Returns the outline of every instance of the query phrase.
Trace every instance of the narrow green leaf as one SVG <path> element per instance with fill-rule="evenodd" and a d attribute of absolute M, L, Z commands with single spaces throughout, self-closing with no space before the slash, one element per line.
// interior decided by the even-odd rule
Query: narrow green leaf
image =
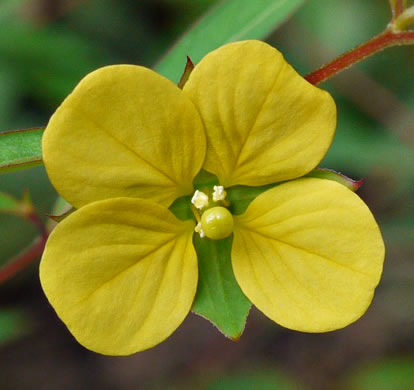
<path fill-rule="evenodd" d="M 197 62 L 210 51 L 226 43 L 246 39 L 260 39 L 264 38 L 281 23 L 298 7 L 306 0 L 257 0 L 253 2 L 241 2 L 241 0 L 226 0 L 221 2 L 203 17 L 200 21 L 190 29 L 156 67 L 157 71 L 176 82 L 179 80 L 183 65 L 188 55 Z M 41 151 L 41 137 L 44 129 L 30 129 L 10 132 L 0 133 L 0 173 L 4 173 L 33 167 L 42 164 Z"/>
<path fill-rule="evenodd" d="M 248 39 L 263 39 L 267 36 L 291 15 L 296 8 L 303 4 L 305 0 L 257 0 L 253 1 L 231 0 L 225 0 L 220 2 L 186 33 L 155 67 L 157 71 L 175 82 L 178 81 L 187 56 L 197 63 L 209 52 L 227 43 Z"/>
<path fill-rule="evenodd" d="M 43 164 L 42 163 L 41 140 L 43 134 L 44 128 L 33 128 L 35 129 L 17 130 L 0 133 L 0 173 L 5 173 L 22 169 L 26 169 Z"/>
<path fill-rule="evenodd" d="M 232 339 L 237 340 L 243 332 L 248 314 L 251 306 L 250 301 L 245 297 L 237 283 L 234 276 L 231 263 L 231 255 L 232 237 L 216 241 L 194 235 L 194 244 L 198 255 L 199 265 L 199 281 L 198 288 L 194 304 L 192 310 L 196 313 L 209 320 L 222 332 L 228 337 Z"/>

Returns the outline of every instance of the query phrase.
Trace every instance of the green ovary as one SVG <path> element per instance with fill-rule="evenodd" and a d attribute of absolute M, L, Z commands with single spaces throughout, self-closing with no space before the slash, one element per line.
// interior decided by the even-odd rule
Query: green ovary
<path fill-rule="evenodd" d="M 203 230 L 206 237 L 216 240 L 223 239 L 231 235 L 233 231 L 233 219 L 232 215 L 229 210 L 223 207 L 213 207 L 213 208 L 206 210 L 203 214 L 201 218 L 201 226 Z"/>

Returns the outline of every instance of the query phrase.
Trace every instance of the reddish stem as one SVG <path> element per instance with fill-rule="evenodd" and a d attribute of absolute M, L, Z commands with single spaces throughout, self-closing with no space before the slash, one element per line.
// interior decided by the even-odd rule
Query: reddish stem
<path fill-rule="evenodd" d="M 394 14 L 394 18 L 398 17 L 404 10 L 403 0 L 397 0 L 395 6 Z"/>
<path fill-rule="evenodd" d="M 397 45 L 401 45 L 414 44 L 414 31 L 401 32 L 397 33 L 390 30 L 385 30 L 385 31 L 359 46 L 339 57 L 330 63 L 305 76 L 305 79 L 312 84 L 316 85 L 326 80 L 336 74 L 356 63 L 386 48 Z"/>
<path fill-rule="evenodd" d="M 40 258 L 43 252 L 47 240 L 43 237 L 38 237 L 33 243 L 30 247 L 20 254 L 14 258 L 7 264 L 0 269 L 0 284 L 10 279 L 17 273 L 33 262 Z"/>
<path fill-rule="evenodd" d="M 48 233 L 45 225 L 39 216 L 36 210 L 34 208 L 33 210 L 26 218 L 31 221 L 36 228 L 37 228 L 41 235 L 44 240 L 46 241 L 48 237 Z"/>

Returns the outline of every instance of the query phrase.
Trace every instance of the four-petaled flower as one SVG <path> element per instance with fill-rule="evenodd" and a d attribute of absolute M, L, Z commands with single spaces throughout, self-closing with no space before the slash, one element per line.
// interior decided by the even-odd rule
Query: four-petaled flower
<path fill-rule="evenodd" d="M 381 275 L 384 252 L 383 242 L 377 225 L 367 206 L 352 191 L 333 181 L 302 177 L 318 165 L 331 144 L 336 124 L 336 107 L 329 94 L 311 85 L 295 72 L 278 51 L 262 42 L 246 41 L 226 45 L 209 54 L 196 66 L 183 90 L 151 70 L 138 66 L 122 65 L 105 67 L 86 76 L 53 115 L 44 134 L 43 145 L 44 160 L 49 177 L 60 194 L 77 209 L 57 226 L 49 238 L 40 266 L 41 283 L 48 298 L 58 314 L 81 344 L 103 354 L 124 355 L 147 349 L 163 341 L 179 326 L 191 309 L 196 292 L 198 277 L 197 255 L 192 242 L 196 221 L 177 219 L 169 209 L 174 199 L 194 194 L 193 179 L 202 168 L 216 176 L 222 188 L 215 188 L 216 201 L 221 203 L 227 189 L 235 185 L 258 186 L 283 181 L 255 198 L 243 214 L 223 217 L 233 219 L 225 235 L 233 234 L 232 265 L 236 279 L 244 293 L 266 316 L 285 327 L 308 332 L 323 332 L 343 327 L 359 318 L 369 306 Z M 221 228 L 219 217 L 212 225 Z"/>

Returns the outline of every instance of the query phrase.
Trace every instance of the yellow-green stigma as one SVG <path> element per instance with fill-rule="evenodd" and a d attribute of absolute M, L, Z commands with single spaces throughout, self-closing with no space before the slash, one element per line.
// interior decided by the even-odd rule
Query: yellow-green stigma
<path fill-rule="evenodd" d="M 206 237 L 215 240 L 223 239 L 231 235 L 233 231 L 233 219 L 232 215 L 229 210 L 223 207 L 214 207 L 209 209 L 204 212 L 201 218 L 201 227 Z"/>

